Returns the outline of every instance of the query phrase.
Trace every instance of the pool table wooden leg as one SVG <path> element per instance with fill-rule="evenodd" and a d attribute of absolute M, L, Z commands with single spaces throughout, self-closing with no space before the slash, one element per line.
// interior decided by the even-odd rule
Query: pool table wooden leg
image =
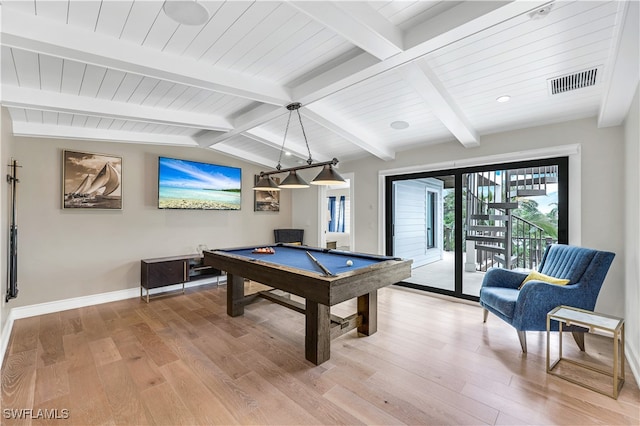
<path fill-rule="evenodd" d="M 244 278 L 237 275 L 227 274 L 227 315 L 234 317 L 243 315 L 244 311 Z"/>
<path fill-rule="evenodd" d="M 330 308 L 329 306 L 306 300 L 305 318 L 306 320 L 305 346 L 305 358 L 314 364 L 318 365 L 326 361 L 330 358 Z"/>
<path fill-rule="evenodd" d="M 357 312 L 359 316 L 362 316 L 362 323 L 357 328 L 358 335 L 369 335 L 374 334 L 377 330 L 377 290 L 374 290 L 357 298 Z"/>

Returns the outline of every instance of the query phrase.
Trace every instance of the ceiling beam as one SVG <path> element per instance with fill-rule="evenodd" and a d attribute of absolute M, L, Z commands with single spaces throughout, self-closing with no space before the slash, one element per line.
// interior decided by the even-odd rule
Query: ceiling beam
<path fill-rule="evenodd" d="M 270 132 L 260 128 L 254 128 L 242 134 L 246 137 L 276 149 L 280 151 L 282 147 L 282 141 L 277 139 L 279 138 Z M 309 154 L 305 146 L 299 143 L 292 142 L 290 139 L 285 142 L 285 151 L 287 151 L 298 158 L 305 161 L 309 158 Z M 312 152 L 311 154 L 313 160 L 322 162 L 332 160 L 328 156 Z"/>
<path fill-rule="evenodd" d="M 253 163 L 271 169 L 275 168 L 272 160 L 268 159 L 240 149 L 236 148 L 229 144 L 217 144 L 213 146 L 212 145 L 211 149 L 237 158 L 241 160 Z"/>
<path fill-rule="evenodd" d="M 213 132 L 204 132 L 197 136 L 198 143 L 202 146 L 211 146 L 225 141 L 241 134 L 249 130 L 259 126 L 280 116 L 287 113 L 287 109 L 266 104 L 263 104 L 237 117 L 233 122 L 233 128 L 229 131 L 223 133 Z"/>
<path fill-rule="evenodd" d="M 480 143 L 480 137 L 448 92 L 432 71 L 424 59 L 422 59 L 411 63 L 399 69 L 398 72 L 409 85 L 420 95 L 431 110 L 457 139 L 466 147 L 477 147 Z"/>
<path fill-rule="evenodd" d="M 403 36 L 402 31 L 387 20 L 365 2 L 337 2 L 315 1 L 295 1 L 288 4 L 341 36 L 365 51 L 380 59 L 386 59 L 403 51 Z"/>
<path fill-rule="evenodd" d="M 78 28 L 18 12 L 11 8 L 4 8 L 1 30 L 2 45 L 80 62 L 86 62 L 94 65 L 155 78 L 267 103 L 279 105 L 288 104 L 291 100 L 288 88 L 266 82 L 244 78 L 236 73 L 220 69 L 191 58 L 176 56 L 174 60 L 167 60 L 167 53 L 149 49 L 97 33 L 85 31 Z"/>
<path fill-rule="evenodd" d="M 2 86 L 2 106 L 11 107 L 42 110 L 63 113 L 87 115 L 170 125 L 184 127 L 214 130 L 228 130 L 232 128 L 231 123 L 224 118 L 210 115 L 150 107 L 128 103 L 111 101 L 95 98 L 84 97 L 34 89 L 21 88 L 14 86 Z"/>
<path fill-rule="evenodd" d="M 102 141 L 132 143 L 173 145 L 182 146 L 198 146 L 190 136 L 167 135 L 102 129 L 54 125 L 37 123 L 31 123 L 19 121 L 12 121 L 13 132 L 14 136 L 55 138 L 68 139 L 97 140 Z"/>
<path fill-rule="evenodd" d="M 368 53 L 363 53 L 347 61 L 337 65 L 331 70 L 300 84 L 292 89 L 292 97 L 305 106 L 339 92 L 349 87 L 383 72 L 387 70 L 386 61 L 381 62 L 376 58 Z"/>
<path fill-rule="evenodd" d="M 423 23 L 416 29 L 405 34 L 405 51 L 380 62 L 367 53 L 358 56 L 347 62 L 292 88 L 293 99 L 307 106 L 312 103 L 373 77 L 409 63 L 445 46 L 465 38 L 517 16 L 528 13 L 550 2 L 548 1 L 518 1 L 512 2 L 492 1 L 480 1 L 476 2 L 465 2 Z"/>
<path fill-rule="evenodd" d="M 468 2 L 452 8 L 432 19 L 425 22 L 404 35 L 404 51 L 381 61 L 369 53 L 363 53 L 297 86 L 292 88 L 293 98 L 307 107 L 307 112 L 314 109 L 313 103 L 381 74 L 404 66 L 442 47 L 463 39 L 514 17 L 528 13 L 550 2 L 549 1 L 523 2 L 507 2 Z M 463 118 L 460 124 L 449 123 L 460 135 L 459 140 L 467 146 L 473 146 L 479 144 L 479 137 L 471 126 Z M 360 140 L 369 139 L 364 136 L 362 129 L 351 129 L 348 133 Z M 393 153 L 387 152 L 378 158 L 392 157 Z M 326 117 L 327 111 L 320 114 Z M 459 113 L 458 117 L 464 117 Z"/>
<path fill-rule="evenodd" d="M 617 35 L 617 47 L 615 51 L 615 59 L 610 73 L 610 77 L 604 80 L 609 82 L 605 90 L 598 116 L 598 128 L 621 125 L 626 117 L 636 91 L 640 74 L 639 63 L 638 41 L 640 38 L 638 17 L 640 13 L 639 2 L 618 2 L 620 21 L 618 25 L 619 31 Z"/>
<path fill-rule="evenodd" d="M 436 16 L 413 27 L 405 33 L 405 48 L 421 55 L 433 50 L 432 42 L 437 40 L 439 47 L 445 46 L 504 22 L 518 16 L 529 13 L 555 1 L 556 0 L 516 1 L 466 1 L 441 13 Z"/>
<path fill-rule="evenodd" d="M 352 125 L 338 115 L 328 110 L 320 109 L 317 106 L 301 110 L 301 114 L 305 117 L 332 131 L 353 144 L 381 159 L 387 161 L 395 159 L 395 151 L 385 148 L 383 143 L 376 143 L 377 138 L 374 135 L 366 134 L 362 128 L 356 128 L 352 129 Z"/>

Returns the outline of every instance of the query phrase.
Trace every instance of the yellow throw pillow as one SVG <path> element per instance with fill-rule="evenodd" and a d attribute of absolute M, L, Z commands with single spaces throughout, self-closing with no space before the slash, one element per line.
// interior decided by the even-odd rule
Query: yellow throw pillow
<path fill-rule="evenodd" d="M 557 285 L 564 285 L 569 284 L 570 280 L 568 279 L 562 279 L 553 277 L 540 273 L 536 271 L 531 271 L 521 284 L 518 289 L 521 289 L 523 285 L 529 281 L 535 280 L 537 281 L 541 281 L 552 284 Z"/>

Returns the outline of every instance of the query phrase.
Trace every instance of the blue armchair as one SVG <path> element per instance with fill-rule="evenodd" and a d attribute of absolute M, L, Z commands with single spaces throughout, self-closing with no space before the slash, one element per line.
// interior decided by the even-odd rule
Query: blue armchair
<path fill-rule="evenodd" d="M 519 289 L 522 282 L 527 277 L 527 273 L 491 267 L 485 274 L 480 292 L 480 304 L 483 308 L 483 318 L 486 323 L 488 312 L 491 312 L 514 327 L 517 331 L 523 353 L 527 353 L 526 338 L 526 331 L 546 331 L 546 314 L 560 304 L 590 310 L 594 309 L 599 292 L 614 257 L 614 253 L 567 245 L 556 244 L 546 247 L 538 272 L 546 275 L 570 280 L 567 285 L 561 286 L 535 280 L 529 281 Z M 584 330 L 574 326 L 566 331 L 571 331 L 580 349 L 584 352 Z M 554 331 L 558 330 L 557 323 L 553 323 Z"/>

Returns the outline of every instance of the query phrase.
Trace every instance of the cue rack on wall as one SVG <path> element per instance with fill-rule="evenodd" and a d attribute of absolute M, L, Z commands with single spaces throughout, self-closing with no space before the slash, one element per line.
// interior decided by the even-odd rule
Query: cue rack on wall
<path fill-rule="evenodd" d="M 9 163 L 10 172 L 7 176 L 7 181 L 10 185 L 11 205 L 11 221 L 9 233 L 9 244 L 8 275 L 7 288 L 5 302 L 17 297 L 18 292 L 17 271 L 17 235 L 16 212 L 17 207 L 16 194 L 16 186 L 19 181 L 17 177 L 17 168 L 19 167 L 16 160 L 12 158 L 10 165 Z"/>

